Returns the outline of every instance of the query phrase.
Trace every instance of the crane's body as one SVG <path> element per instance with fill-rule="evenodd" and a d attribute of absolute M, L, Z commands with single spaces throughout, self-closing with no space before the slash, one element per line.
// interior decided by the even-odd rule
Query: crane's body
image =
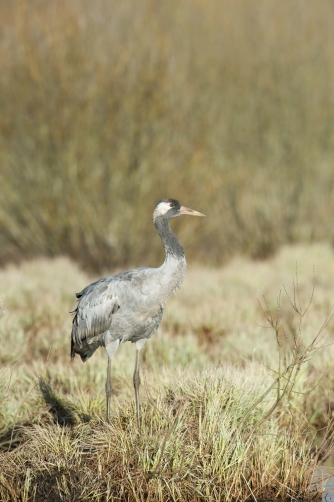
<path fill-rule="evenodd" d="M 205 216 L 200 213 L 183 207 L 175 199 L 166 199 L 158 203 L 153 214 L 154 223 L 162 241 L 165 251 L 165 260 L 162 266 L 158 268 L 142 268 L 125 271 L 99 280 L 91 284 L 76 294 L 78 301 L 72 326 L 71 345 L 71 357 L 78 353 L 84 362 L 92 355 L 98 347 L 104 346 L 108 356 L 108 368 L 106 389 L 107 401 L 107 422 L 110 418 L 110 397 L 112 391 L 110 377 L 110 362 L 120 344 L 129 341 L 136 344 L 137 354 L 134 381 L 136 399 L 138 427 L 140 428 L 139 393 L 139 352 L 147 341 L 156 331 L 161 321 L 165 305 L 172 294 L 176 292 L 183 282 L 186 271 L 186 262 L 183 248 L 169 226 L 170 218 L 184 214 L 189 214 L 197 216 Z"/>

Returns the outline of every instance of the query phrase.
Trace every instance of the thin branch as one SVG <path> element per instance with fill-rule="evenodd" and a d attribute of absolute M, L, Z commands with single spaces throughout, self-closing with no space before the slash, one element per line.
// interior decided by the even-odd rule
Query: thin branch
<path fill-rule="evenodd" d="M 284 283 L 282 279 L 282 285 L 284 289 L 286 295 L 293 309 L 299 314 L 298 310 L 295 305 L 295 303 L 291 300 Z"/>
<path fill-rule="evenodd" d="M 312 288 L 312 292 L 309 303 L 308 304 L 306 308 L 303 313 L 303 317 L 306 314 L 309 309 L 310 306 L 313 300 L 315 288 L 315 268 L 313 265 L 313 275 Z"/>

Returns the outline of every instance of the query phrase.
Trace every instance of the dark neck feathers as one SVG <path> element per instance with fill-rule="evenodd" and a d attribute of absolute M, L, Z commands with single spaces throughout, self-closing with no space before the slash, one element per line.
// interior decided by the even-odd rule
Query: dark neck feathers
<path fill-rule="evenodd" d="M 178 259 L 184 259 L 185 256 L 183 248 L 176 236 L 170 228 L 169 223 L 169 219 L 160 216 L 155 219 L 154 223 L 157 230 L 162 241 L 165 251 L 166 256 L 166 260 L 171 257 Z"/>

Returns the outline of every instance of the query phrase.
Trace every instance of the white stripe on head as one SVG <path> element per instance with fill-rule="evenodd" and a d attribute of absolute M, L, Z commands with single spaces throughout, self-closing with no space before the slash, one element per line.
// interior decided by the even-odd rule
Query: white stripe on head
<path fill-rule="evenodd" d="M 160 201 L 162 202 L 158 203 L 154 210 L 153 215 L 153 221 L 155 221 L 157 217 L 161 216 L 167 213 L 171 208 L 171 203 L 163 201 Z"/>

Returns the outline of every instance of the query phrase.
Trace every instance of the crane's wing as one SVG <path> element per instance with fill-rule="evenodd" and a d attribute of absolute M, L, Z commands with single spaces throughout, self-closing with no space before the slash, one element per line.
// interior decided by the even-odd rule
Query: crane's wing
<path fill-rule="evenodd" d="M 120 307 L 117 295 L 110 292 L 108 288 L 108 282 L 101 280 L 88 286 L 81 292 L 76 294 L 79 302 L 76 308 L 71 312 L 76 314 L 73 319 L 72 328 L 72 345 L 80 345 L 83 340 L 87 340 L 103 333 L 108 330 L 111 323 L 113 314 L 117 312 Z"/>
<path fill-rule="evenodd" d="M 160 314 L 162 303 L 156 292 L 156 285 L 159 280 L 155 269 L 136 269 L 128 271 L 121 272 L 113 276 L 103 278 L 89 285 L 76 295 L 78 299 L 78 306 L 71 312 L 75 314 L 73 321 L 71 339 L 71 354 L 72 358 L 77 352 L 86 359 L 86 349 L 89 345 L 91 353 L 99 346 L 103 345 L 101 335 L 108 330 L 118 338 L 121 334 L 126 341 L 142 337 L 148 330 L 153 319 Z M 121 309 L 119 314 L 116 313 Z"/>

